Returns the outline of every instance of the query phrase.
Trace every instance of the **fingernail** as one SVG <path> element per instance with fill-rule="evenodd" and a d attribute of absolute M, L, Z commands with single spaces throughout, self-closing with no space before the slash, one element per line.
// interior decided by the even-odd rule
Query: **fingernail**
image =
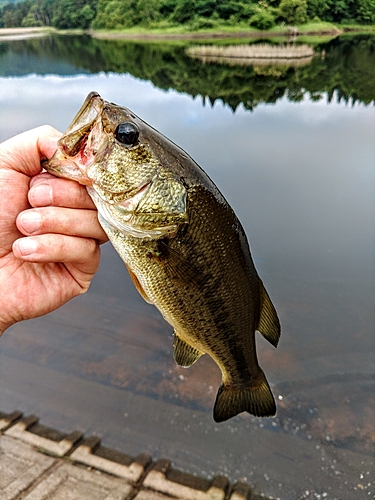
<path fill-rule="evenodd" d="M 23 213 L 20 216 L 19 222 L 24 230 L 28 233 L 33 233 L 39 230 L 41 225 L 41 218 L 39 213 L 35 211 L 27 211 Z"/>
<path fill-rule="evenodd" d="M 30 255 L 35 252 L 37 247 L 36 243 L 33 239 L 29 238 L 18 239 L 14 244 L 17 246 L 18 250 L 22 256 L 26 256 Z"/>
<path fill-rule="evenodd" d="M 31 200 L 33 205 L 38 206 L 48 206 L 52 204 L 52 190 L 50 185 L 45 183 L 41 183 L 36 185 L 30 189 L 30 194 Z"/>

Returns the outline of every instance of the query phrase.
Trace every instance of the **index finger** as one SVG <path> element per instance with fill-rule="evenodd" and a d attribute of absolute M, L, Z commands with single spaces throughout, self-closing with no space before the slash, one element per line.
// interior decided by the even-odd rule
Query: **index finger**
<path fill-rule="evenodd" d="M 51 206 L 84 209 L 97 209 L 87 192 L 86 188 L 75 181 L 56 177 L 48 173 L 42 173 L 33 178 L 30 183 L 30 188 L 28 196 L 29 202 L 32 207 L 42 207 Z"/>

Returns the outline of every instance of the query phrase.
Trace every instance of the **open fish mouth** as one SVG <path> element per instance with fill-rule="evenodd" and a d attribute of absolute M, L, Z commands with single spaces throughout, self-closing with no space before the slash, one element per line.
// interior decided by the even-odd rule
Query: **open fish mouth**
<path fill-rule="evenodd" d="M 95 162 L 97 155 L 105 150 L 106 142 L 101 139 L 104 135 L 100 118 L 103 110 L 103 101 L 97 93 L 91 92 L 87 98 L 65 133 L 58 141 L 58 148 L 55 154 L 49 161 L 43 162 L 43 166 L 48 171 L 57 176 L 74 180 L 84 185 L 89 186 L 93 186 L 93 181 L 88 175 L 88 168 Z"/>
<path fill-rule="evenodd" d="M 92 186 L 93 182 L 86 174 L 86 169 L 81 168 L 74 159 L 70 159 L 63 156 L 59 157 L 56 153 L 55 156 L 50 160 L 42 162 L 42 166 L 49 172 L 59 177 L 68 179 L 76 181 L 83 185 L 88 186 Z"/>
<path fill-rule="evenodd" d="M 58 142 L 58 145 L 63 154 L 70 157 L 75 157 L 81 154 L 81 162 L 86 163 L 84 156 L 87 149 L 91 149 L 94 153 L 97 148 L 92 136 L 94 128 L 100 128 L 97 132 L 101 132 L 100 121 L 103 110 L 103 101 L 97 93 L 91 92 L 88 96 L 70 125 L 65 133 Z M 101 135 L 96 133 L 96 137 Z"/>
<path fill-rule="evenodd" d="M 93 124 L 88 131 L 81 137 L 76 137 L 76 142 L 68 141 L 64 135 L 58 142 L 58 149 L 53 157 L 49 160 L 42 163 L 43 167 L 52 174 L 62 177 L 74 180 L 86 186 L 93 186 L 93 181 L 88 174 L 88 169 L 95 161 L 97 153 L 92 147 L 91 142 L 92 131 L 94 127 Z"/>

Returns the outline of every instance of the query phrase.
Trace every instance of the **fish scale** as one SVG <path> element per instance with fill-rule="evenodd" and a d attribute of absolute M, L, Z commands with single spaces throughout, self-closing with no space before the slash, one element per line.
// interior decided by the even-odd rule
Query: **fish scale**
<path fill-rule="evenodd" d="M 85 183 L 99 212 L 99 219 L 110 240 L 125 263 L 136 287 L 144 299 L 156 306 L 166 320 L 174 329 L 174 355 L 176 362 L 182 366 L 191 366 L 203 354 L 210 355 L 222 371 L 222 383 L 218 391 L 214 409 L 214 418 L 218 423 L 245 411 L 260 416 L 271 416 L 276 412 L 275 402 L 264 374 L 258 363 L 255 341 L 255 330 L 259 331 L 275 348 L 280 337 L 280 326 L 275 309 L 256 271 L 244 230 L 233 211 L 217 188 L 200 167 L 181 149 L 128 110 L 102 100 L 98 94 L 91 93 L 68 129 L 69 148 L 76 154 L 77 147 L 88 148 L 91 143 L 98 144 L 98 157 L 90 151 L 91 165 L 79 164 L 80 154 L 72 159 L 64 148 L 64 135 L 55 156 L 44 166 L 53 174 L 81 181 L 86 172 Z M 121 130 L 132 130 L 131 140 L 116 133 L 120 124 L 125 124 Z M 111 193 L 121 185 L 124 191 L 115 193 L 122 201 L 117 203 Z M 77 176 L 72 168 L 72 161 L 76 162 Z M 80 127 L 87 138 L 80 137 Z"/>

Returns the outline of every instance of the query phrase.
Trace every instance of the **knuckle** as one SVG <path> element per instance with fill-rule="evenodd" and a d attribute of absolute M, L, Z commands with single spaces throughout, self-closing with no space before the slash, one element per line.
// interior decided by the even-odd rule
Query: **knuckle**
<path fill-rule="evenodd" d="M 97 254 L 99 250 L 99 245 L 97 241 L 97 240 L 90 238 L 88 239 L 88 243 L 91 255 L 93 256 Z"/>
<path fill-rule="evenodd" d="M 90 199 L 85 187 L 82 186 L 77 184 L 78 192 L 78 198 L 80 205 L 85 207 L 89 205 L 89 203 Z"/>

